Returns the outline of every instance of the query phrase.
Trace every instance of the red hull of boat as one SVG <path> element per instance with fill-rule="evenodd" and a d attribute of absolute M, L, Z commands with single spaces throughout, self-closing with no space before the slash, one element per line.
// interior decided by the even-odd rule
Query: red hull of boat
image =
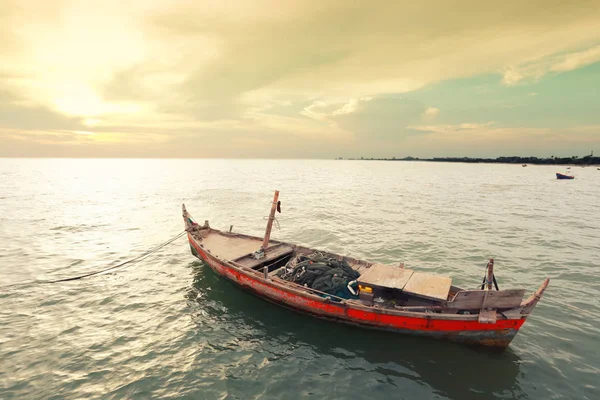
<path fill-rule="evenodd" d="M 206 252 L 188 232 L 189 242 L 194 255 L 208 264 L 212 270 L 228 280 L 266 300 L 305 314 L 310 314 L 319 318 L 370 328 L 450 340 L 458 342 L 503 348 L 507 347 L 525 321 L 525 317 L 514 319 L 500 319 L 494 323 L 479 323 L 477 315 L 441 315 L 379 309 L 364 306 L 356 302 L 337 302 L 280 284 L 274 279 L 266 279 L 260 274 L 255 274 L 237 267 Z"/>

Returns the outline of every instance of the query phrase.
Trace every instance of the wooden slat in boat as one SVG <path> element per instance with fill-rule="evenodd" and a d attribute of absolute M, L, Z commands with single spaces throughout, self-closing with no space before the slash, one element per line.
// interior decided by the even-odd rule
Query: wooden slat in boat
<path fill-rule="evenodd" d="M 239 258 L 235 260 L 236 263 L 249 268 L 254 268 L 262 264 L 267 264 L 271 261 L 275 260 L 279 258 L 292 253 L 294 249 L 290 246 L 281 244 L 279 245 L 269 247 L 264 257 L 260 259 L 256 259 L 252 257 L 252 253 L 246 255 Z"/>
<path fill-rule="evenodd" d="M 406 284 L 414 273 L 414 271 L 410 269 L 406 269 L 389 265 L 376 263 L 367 269 L 357 280 L 361 284 L 383 288 L 390 288 L 399 290 L 403 290 Z"/>
<path fill-rule="evenodd" d="M 481 310 L 479 314 L 478 322 L 484 324 L 495 324 L 497 320 L 497 310 L 486 309 L 485 310 Z"/>
<path fill-rule="evenodd" d="M 447 303 L 447 307 L 451 309 L 463 310 L 487 308 L 497 308 L 501 309 L 518 307 L 523 299 L 525 291 L 524 289 L 510 289 L 508 290 L 495 291 L 479 290 L 461 291 L 457 293 L 451 301 Z"/>
<path fill-rule="evenodd" d="M 414 272 L 404 287 L 404 292 L 426 298 L 437 300 L 447 300 L 448 294 L 450 290 L 452 280 L 451 278 L 434 275 L 421 272 Z"/>
<path fill-rule="evenodd" d="M 255 251 L 259 249 L 262 243 L 260 240 L 243 237 L 224 235 L 217 232 L 210 232 L 207 236 L 203 237 L 201 244 L 206 248 L 209 249 L 211 253 L 222 259 L 234 260 Z"/>
<path fill-rule="evenodd" d="M 354 265 L 350 264 L 351 267 L 356 270 L 359 274 L 363 275 L 369 268 L 367 265 Z"/>

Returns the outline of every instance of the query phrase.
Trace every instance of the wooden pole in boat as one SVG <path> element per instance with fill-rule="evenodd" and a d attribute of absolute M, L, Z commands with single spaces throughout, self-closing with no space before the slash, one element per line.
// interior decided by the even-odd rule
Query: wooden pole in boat
<path fill-rule="evenodd" d="M 492 290 L 492 286 L 494 278 L 493 270 L 494 260 L 495 259 L 490 259 L 487 268 L 487 276 L 486 281 L 487 279 L 486 286 L 487 284 L 486 290 Z"/>
<path fill-rule="evenodd" d="M 275 214 L 277 207 L 279 192 L 280 191 L 276 190 L 274 196 L 272 205 L 268 221 L 264 238 L 261 248 L 264 252 L 267 249 L 269 242 L 272 226 L 275 218 Z"/>

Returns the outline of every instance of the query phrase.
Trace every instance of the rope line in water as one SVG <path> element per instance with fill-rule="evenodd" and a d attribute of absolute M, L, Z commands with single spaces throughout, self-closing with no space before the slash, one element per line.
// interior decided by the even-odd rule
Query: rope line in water
<path fill-rule="evenodd" d="M 596 318 L 600 318 L 600 315 L 594 313 L 566 303 L 543 297 L 540 301 L 541 302 L 547 302 L 547 301 L 561 306 L 565 306 L 574 310 L 578 312 L 592 316 Z"/>
<path fill-rule="evenodd" d="M 109 267 L 102 270 L 84 274 L 82 275 L 54 280 L 31 281 L 1 286 L 3 288 L 21 286 L 31 284 L 49 284 L 77 280 L 100 274 L 126 266 L 132 265 L 140 261 L 163 248 L 186 234 L 186 231 L 183 231 L 174 237 L 163 243 L 130 260 L 126 261 L 115 266 Z"/>

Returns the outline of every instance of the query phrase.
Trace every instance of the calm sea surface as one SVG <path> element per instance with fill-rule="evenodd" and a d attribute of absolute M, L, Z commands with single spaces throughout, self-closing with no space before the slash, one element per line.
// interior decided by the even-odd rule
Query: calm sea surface
<path fill-rule="evenodd" d="M 600 172 L 594 167 L 573 167 L 574 181 L 557 181 L 554 174 L 565 167 L 368 161 L 263 160 L 108 160 L 0 159 L 0 290 L 0 399 L 126 399 L 168 398 L 213 399 L 294 398 L 445 399 L 516 398 L 543 399 L 599 399 L 600 393 Z M 182 232 L 181 203 L 199 222 L 209 219 L 213 227 L 262 235 L 274 189 L 281 190 L 282 212 L 274 238 L 385 263 L 405 262 L 410 268 L 453 276 L 453 284 L 475 289 L 482 279 L 487 257 L 496 258 L 496 274 L 501 288 L 525 287 L 529 295 L 547 276 L 552 279 L 546 295 L 506 352 L 497 353 L 447 342 L 363 330 L 304 317 L 246 294 L 218 277 L 191 255 L 184 237 L 140 263 L 113 273 L 65 283 L 6 285 L 74 276 L 114 265 L 134 257 Z"/>

